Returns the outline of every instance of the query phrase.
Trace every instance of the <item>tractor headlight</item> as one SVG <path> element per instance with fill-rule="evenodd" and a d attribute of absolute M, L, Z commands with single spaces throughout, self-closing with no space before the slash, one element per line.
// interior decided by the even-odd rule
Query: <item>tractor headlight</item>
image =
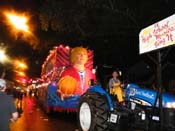
<path fill-rule="evenodd" d="M 175 108 L 175 102 L 167 102 L 165 106 L 167 108 Z"/>

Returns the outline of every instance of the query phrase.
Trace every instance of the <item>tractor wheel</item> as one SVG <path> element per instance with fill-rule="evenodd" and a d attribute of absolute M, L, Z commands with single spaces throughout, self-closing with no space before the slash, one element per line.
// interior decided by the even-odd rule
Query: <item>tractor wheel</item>
<path fill-rule="evenodd" d="M 105 96 L 101 95 L 98 93 L 87 93 L 82 96 L 81 97 L 78 108 L 78 122 L 80 130 L 81 131 L 109 131 L 108 126 L 108 121 L 109 107 L 106 99 Z"/>

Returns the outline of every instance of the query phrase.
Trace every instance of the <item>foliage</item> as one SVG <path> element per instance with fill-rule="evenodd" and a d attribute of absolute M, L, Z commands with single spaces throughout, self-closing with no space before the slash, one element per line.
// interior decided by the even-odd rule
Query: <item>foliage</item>
<path fill-rule="evenodd" d="M 118 30 L 122 27 L 126 26 L 127 27 L 132 25 L 137 26 L 137 23 L 135 19 L 132 15 L 132 10 L 129 10 L 128 6 L 126 8 L 124 3 L 118 2 L 115 0 L 82 0 L 76 0 L 72 1 L 68 0 L 54 0 L 50 1 L 46 1 L 42 5 L 40 9 L 39 17 L 41 24 L 42 29 L 46 31 L 50 28 L 53 30 L 60 32 L 69 32 L 79 34 L 80 37 L 87 37 L 95 35 L 102 35 L 102 36 L 107 34 L 110 35 L 110 33 L 119 33 Z M 121 9 L 118 8 L 120 7 Z"/>

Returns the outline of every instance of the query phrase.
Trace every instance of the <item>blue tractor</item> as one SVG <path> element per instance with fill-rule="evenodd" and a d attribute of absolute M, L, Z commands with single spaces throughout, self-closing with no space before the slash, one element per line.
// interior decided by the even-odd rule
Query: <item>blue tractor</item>
<path fill-rule="evenodd" d="M 111 94 L 101 84 L 97 84 L 88 89 L 86 93 L 81 96 L 78 107 L 78 123 L 80 131 L 109 131 L 113 130 L 120 131 L 134 131 L 138 130 L 145 131 L 155 131 L 159 130 L 168 131 L 175 131 L 175 95 L 165 92 L 160 93 L 162 97 L 161 106 L 159 98 L 160 94 L 159 91 L 151 88 L 147 88 L 143 87 L 140 83 L 136 84 L 132 83 L 128 84 L 128 83 L 124 85 L 123 90 L 124 102 L 118 102 L 117 97 Z"/>
<path fill-rule="evenodd" d="M 157 100 L 158 92 L 154 90 L 150 89 L 141 88 L 135 84 L 127 84 L 124 88 L 125 104 L 118 102 L 116 98 L 112 96 L 99 85 L 95 85 L 90 88 L 80 99 L 78 110 L 78 114 L 79 126 L 81 131 L 110 131 L 111 129 L 116 130 L 130 130 L 128 131 L 135 130 L 148 130 L 155 131 L 160 129 L 160 121 L 159 100 Z M 163 130 L 175 130 L 175 96 L 167 93 L 163 93 L 162 96 L 163 119 Z"/>

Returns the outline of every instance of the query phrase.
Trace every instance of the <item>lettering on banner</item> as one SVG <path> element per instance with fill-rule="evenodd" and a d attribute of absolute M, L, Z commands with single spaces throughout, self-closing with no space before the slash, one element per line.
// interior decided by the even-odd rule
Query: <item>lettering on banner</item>
<path fill-rule="evenodd" d="M 161 25 L 158 23 L 154 24 L 153 31 L 152 31 L 147 34 L 141 36 L 141 41 L 146 44 L 147 43 L 151 42 L 149 41 L 154 41 L 154 44 L 155 48 L 159 48 L 157 47 L 164 45 L 169 42 L 172 42 L 174 37 L 175 37 L 173 34 L 173 31 L 175 31 L 175 25 L 171 24 L 170 23 L 168 20 L 167 22 Z"/>
<path fill-rule="evenodd" d="M 159 23 L 157 23 L 154 25 L 153 36 L 154 36 L 156 40 L 154 44 L 154 45 L 157 49 L 158 47 L 165 44 L 166 43 L 171 41 L 172 43 L 173 39 L 173 36 L 172 31 L 174 31 L 175 29 L 175 27 L 170 25 L 169 26 L 169 21 L 166 22 L 166 23 L 160 26 Z"/>

